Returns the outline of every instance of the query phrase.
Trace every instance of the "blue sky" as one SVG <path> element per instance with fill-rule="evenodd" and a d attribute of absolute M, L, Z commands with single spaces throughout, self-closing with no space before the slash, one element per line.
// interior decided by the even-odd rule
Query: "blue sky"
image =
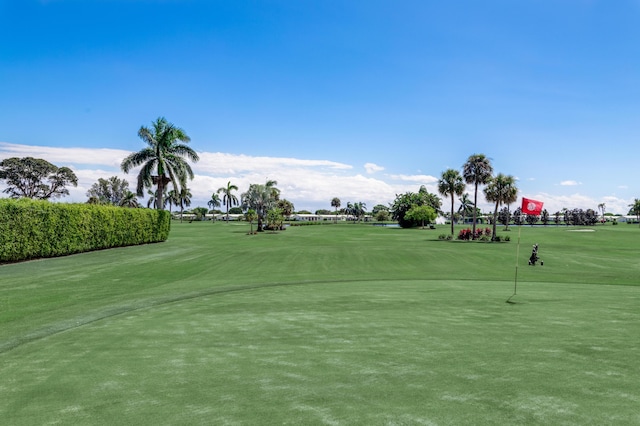
<path fill-rule="evenodd" d="M 626 213 L 628 204 L 640 196 L 637 174 L 640 137 L 640 0 L 569 0 L 353 1 L 79 0 L 0 0 L 0 158 L 31 155 L 74 168 L 81 183 L 65 201 L 86 201 L 85 191 L 100 177 L 123 176 L 134 186 L 135 174 L 123 175 L 117 165 L 126 154 L 143 148 L 136 131 L 162 115 L 185 130 L 203 159 L 195 165 L 196 179 L 190 183 L 196 205 L 205 205 L 212 192 L 230 180 L 244 190 L 251 184 L 277 179 L 284 197 L 294 202 L 297 209 L 330 208 L 330 198 L 366 202 L 368 207 L 391 202 L 397 192 L 416 191 L 423 183 L 433 193 L 442 170 L 460 168 L 470 154 L 483 153 L 492 159 L 495 171 L 517 176 L 521 196 L 543 200 L 549 212 L 567 208 L 595 208 L 604 201 L 609 212 Z"/>

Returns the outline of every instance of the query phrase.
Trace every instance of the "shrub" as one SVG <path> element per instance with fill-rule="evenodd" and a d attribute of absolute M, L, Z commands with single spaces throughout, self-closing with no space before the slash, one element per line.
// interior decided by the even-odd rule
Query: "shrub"
<path fill-rule="evenodd" d="M 462 240 L 470 240 L 471 238 L 472 233 L 471 229 L 467 228 L 468 229 L 461 229 L 459 233 L 457 239 Z"/>
<path fill-rule="evenodd" d="M 168 236 L 170 228 L 170 212 L 145 209 L 136 209 L 101 205 L 54 203 L 24 199 L 1 199 L 0 204 L 0 261 L 17 261 L 43 257 L 53 257 L 94 250 L 164 241 Z"/>

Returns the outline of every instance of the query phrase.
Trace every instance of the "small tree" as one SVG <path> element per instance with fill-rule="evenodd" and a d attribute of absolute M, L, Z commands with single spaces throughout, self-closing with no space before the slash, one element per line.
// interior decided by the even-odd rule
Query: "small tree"
<path fill-rule="evenodd" d="M 192 213 L 196 215 L 195 220 L 201 221 L 206 219 L 206 215 L 208 211 L 209 210 L 205 207 L 196 207 L 192 209 Z"/>
<path fill-rule="evenodd" d="M 547 226 L 548 222 L 549 222 L 550 216 L 547 210 L 545 208 L 542 212 L 541 216 L 541 220 L 544 226 Z"/>
<path fill-rule="evenodd" d="M 511 218 L 511 214 L 508 207 L 503 207 L 498 214 L 498 222 L 505 226 L 505 230 L 507 230 L 509 222 L 510 222 Z"/>
<path fill-rule="evenodd" d="M 279 208 L 274 208 L 268 211 L 267 216 L 268 228 L 272 230 L 277 230 L 282 229 L 283 222 L 284 218 L 282 210 Z"/>
<path fill-rule="evenodd" d="M 250 224 L 250 234 L 253 234 L 253 221 L 255 221 L 258 217 L 256 211 L 252 209 L 248 209 L 246 213 L 245 214 L 245 220 L 249 222 Z"/>
<path fill-rule="evenodd" d="M 557 225 L 555 226 L 559 225 L 560 221 L 560 216 L 563 214 L 559 211 L 558 211 L 554 213 L 554 223 Z"/>
<path fill-rule="evenodd" d="M 535 215 L 527 214 L 525 219 L 527 223 L 528 224 L 532 226 L 539 221 L 540 217 L 540 216 Z"/>
<path fill-rule="evenodd" d="M 129 191 L 129 185 L 127 181 L 116 176 L 113 176 L 107 179 L 99 178 L 97 182 L 93 184 L 86 194 L 90 199 L 97 198 L 101 204 L 119 205 L 121 201 Z"/>
<path fill-rule="evenodd" d="M 390 214 L 388 210 L 378 210 L 375 214 L 375 220 L 379 222 L 389 221 L 390 219 Z"/>
<path fill-rule="evenodd" d="M 514 211 L 513 216 L 513 220 L 515 225 L 521 225 L 523 224 L 522 217 L 523 216 L 522 211 L 520 207 L 519 207 Z"/>
<path fill-rule="evenodd" d="M 437 215 L 434 209 L 429 206 L 424 205 L 420 206 L 414 206 L 407 211 L 405 218 L 416 221 L 421 223 L 422 230 L 424 228 L 425 222 L 430 223 L 435 219 Z"/>

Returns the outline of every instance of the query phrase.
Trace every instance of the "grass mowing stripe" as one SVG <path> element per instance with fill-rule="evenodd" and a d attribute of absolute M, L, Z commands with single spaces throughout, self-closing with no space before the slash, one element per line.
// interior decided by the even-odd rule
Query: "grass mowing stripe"
<path fill-rule="evenodd" d="M 90 316 L 72 318 L 60 323 L 52 324 L 48 324 L 46 328 L 32 331 L 28 334 L 0 343 L 0 353 L 6 352 L 11 350 L 18 346 L 51 336 L 55 334 L 67 331 L 93 323 L 98 321 L 116 316 L 154 307 L 186 300 L 218 294 L 251 290 L 281 286 L 341 283 L 346 284 L 362 282 L 363 281 L 354 279 L 345 281 L 312 281 L 277 283 L 270 283 L 246 285 L 235 285 L 231 287 L 220 287 L 200 291 L 196 293 L 179 294 L 168 297 L 150 300 L 141 300 L 137 305 L 112 306 L 97 312 L 91 312 Z M 395 280 L 388 279 L 383 281 L 394 282 Z M 476 280 L 472 281 L 480 285 Z M 515 297 L 512 303 L 516 303 Z M 424 280 L 414 280 L 417 281 L 426 281 Z"/>

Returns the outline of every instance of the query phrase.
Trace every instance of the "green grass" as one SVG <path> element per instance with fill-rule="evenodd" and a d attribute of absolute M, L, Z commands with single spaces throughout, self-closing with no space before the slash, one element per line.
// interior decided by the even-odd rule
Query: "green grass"
<path fill-rule="evenodd" d="M 447 230 L 408 230 L 358 225 L 293 227 L 276 234 L 247 235 L 247 224 L 174 223 L 168 242 L 9 265 L 0 266 L 0 418 L 3 424 L 328 424 L 332 425 L 515 424 L 639 424 L 640 414 L 640 259 L 637 254 L 638 227 L 597 226 L 594 233 L 556 226 L 511 228 L 509 243 L 438 241 L 437 236 Z M 532 243 L 539 243 L 544 266 L 526 266 Z M 504 303 L 513 294 L 518 234 L 521 238 L 517 295 Z"/>

